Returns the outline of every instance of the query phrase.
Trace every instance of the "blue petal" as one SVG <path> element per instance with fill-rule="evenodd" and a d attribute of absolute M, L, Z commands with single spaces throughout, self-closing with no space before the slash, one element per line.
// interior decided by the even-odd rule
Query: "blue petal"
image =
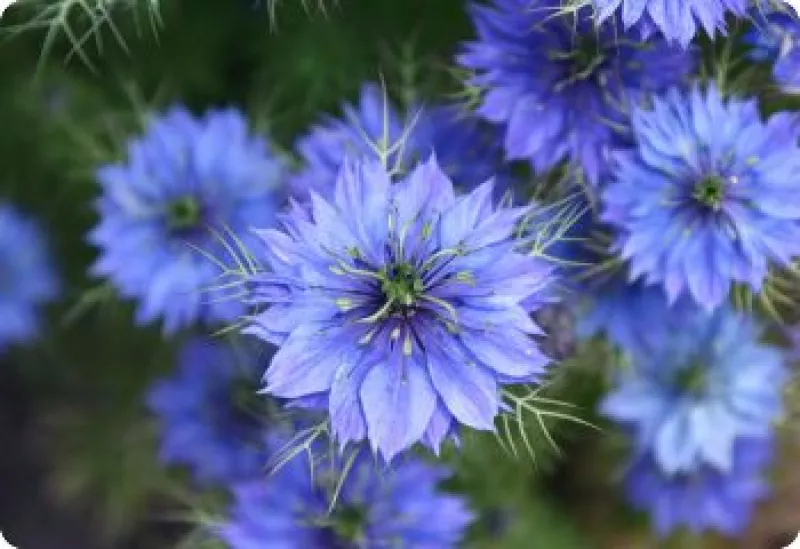
<path fill-rule="evenodd" d="M 677 413 L 668 417 L 661 426 L 656 436 L 654 447 L 657 461 L 667 474 L 690 471 L 699 465 L 697 441 L 692 437 L 692 433 L 687 416 L 681 413 Z"/>
<path fill-rule="evenodd" d="M 493 377 L 481 366 L 471 361 L 450 342 L 442 342 L 426 346 L 427 365 L 434 387 L 452 415 L 463 424 L 481 430 L 494 430 L 494 419 L 498 413 L 499 403 L 497 385 Z M 443 344 L 447 347 L 438 347 Z"/>
<path fill-rule="evenodd" d="M 283 398 L 296 398 L 330 390 L 338 365 L 337 360 L 342 354 L 342 349 L 338 342 L 338 338 L 342 337 L 341 331 L 322 332 L 323 326 L 311 324 L 294 331 L 278 350 L 272 360 L 264 378 L 266 385 L 265 390 L 270 394 Z"/>
<path fill-rule="evenodd" d="M 359 396 L 362 383 L 372 367 L 382 359 L 382 352 L 365 352 L 360 349 L 355 348 L 346 355 L 338 368 L 330 389 L 329 404 L 329 412 L 335 437 L 342 448 L 350 441 L 360 441 L 367 437 L 367 427 Z"/>
<path fill-rule="evenodd" d="M 531 381 L 533 376 L 541 376 L 545 370 L 545 366 L 551 361 L 538 348 L 534 340 L 527 335 L 512 329 L 504 332 L 488 331 L 479 332 L 471 331 L 465 331 L 460 334 L 460 339 L 464 346 L 487 368 L 495 371 L 502 375 L 522 380 Z"/>
<path fill-rule="evenodd" d="M 380 451 L 388 463 L 396 455 L 421 439 L 431 419 L 436 403 L 436 397 L 427 375 L 414 357 L 404 355 L 401 346 L 397 346 L 386 359 L 375 364 L 366 376 L 361 386 L 360 395 L 368 430 L 368 435 L 374 451 Z"/>
<path fill-rule="evenodd" d="M 437 403 L 428 426 L 425 431 L 424 440 L 425 444 L 438 456 L 440 451 L 441 444 L 450 436 L 452 430 L 453 418 L 443 403 L 437 399 Z"/>

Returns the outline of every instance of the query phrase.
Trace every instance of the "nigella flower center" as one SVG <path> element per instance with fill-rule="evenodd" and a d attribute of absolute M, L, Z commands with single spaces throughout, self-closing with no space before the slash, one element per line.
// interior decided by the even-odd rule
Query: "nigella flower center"
<path fill-rule="evenodd" d="M 675 387 L 681 394 L 693 397 L 699 397 L 705 394 L 708 386 L 708 369 L 702 362 L 694 362 L 689 365 L 681 369 L 676 373 L 674 381 Z"/>
<path fill-rule="evenodd" d="M 704 178 L 695 184 L 692 195 L 693 199 L 707 209 L 718 210 L 721 206 L 725 196 L 725 180 L 721 177 L 716 175 L 712 175 Z"/>
<path fill-rule="evenodd" d="M 417 270 L 411 265 L 405 262 L 391 265 L 384 270 L 381 274 L 381 289 L 387 301 L 396 307 L 405 308 L 411 307 L 423 294 L 424 290 L 424 284 Z"/>
<path fill-rule="evenodd" d="M 340 542 L 345 542 L 344 546 L 347 547 L 363 538 L 365 529 L 367 522 L 367 512 L 365 507 L 358 505 L 353 504 L 349 505 L 343 505 L 334 512 L 331 528 Z"/>
<path fill-rule="evenodd" d="M 174 231 L 186 231 L 197 227 L 201 221 L 202 215 L 202 210 L 201 206 L 196 198 L 192 196 L 184 196 L 170 203 L 167 208 L 167 222 L 169 227 Z"/>
<path fill-rule="evenodd" d="M 576 74 L 580 75 L 584 78 L 588 77 L 598 67 L 605 61 L 605 55 L 597 40 L 593 37 L 583 36 L 578 38 L 578 42 L 574 51 L 573 65 Z"/>
<path fill-rule="evenodd" d="M 595 35 L 577 35 L 568 51 L 556 51 L 550 53 L 550 58 L 557 61 L 562 61 L 567 67 L 568 76 L 557 84 L 557 88 L 563 89 L 577 82 L 588 80 L 596 76 L 600 68 L 607 60 L 606 52 Z"/>

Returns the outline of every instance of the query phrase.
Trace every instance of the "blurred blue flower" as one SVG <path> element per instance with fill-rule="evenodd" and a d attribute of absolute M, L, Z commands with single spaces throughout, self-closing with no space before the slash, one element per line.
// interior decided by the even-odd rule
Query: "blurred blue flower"
<path fill-rule="evenodd" d="M 331 467 L 329 459 L 324 459 L 314 465 L 313 472 L 303 455 L 293 458 L 268 479 L 261 479 L 234 487 L 235 501 L 227 521 L 218 527 L 218 536 L 232 549 L 339 549 L 407 547 L 417 549 L 442 549 L 455 548 L 473 517 L 463 499 L 438 492 L 437 484 L 449 475 L 446 469 L 429 465 L 415 459 L 403 460 L 388 470 L 380 470 L 365 452 L 361 452 L 347 471 L 344 467 Z M 346 475 L 332 514 L 328 511 L 337 481 L 341 474 Z"/>
<path fill-rule="evenodd" d="M 470 190 L 493 176 L 499 178 L 498 183 L 507 185 L 511 178 L 503 173 L 502 149 L 497 131 L 457 105 L 412 106 L 406 114 L 401 114 L 389 101 L 378 85 L 370 83 L 362 86 L 358 105 L 344 104 L 342 118 L 327 117 L 298 140 L 296 149 L 304 165 L 290 180 L 292 195 L 302 201 L 307 200 L 311 190 L 328 199 L 332 194 L 339 170 L 346 156 L 379 159 L 379 151 L 387 152 L 386 165 L 391 171 L 401 175 L 434 152 L 441 167 L 459 189 Z"/>
<path fill-rule="evenodd" d="M 330 201 L 312 192 L 310 213 L 300 208 L 284 220 L 285 230 L 261 231 L 271 272 L 252 277 L 254 303 L 272 306 L 254 318 L 247 331 L 280 347 L 266 374 L 266 392 L 287 399 L 319 397 L 329 410 L 333 431 L 341 444 L 366 438 L 387 460 L 420 440 L 436 451 L 457 424 L 490 431 L 501 406 L 500 384 L 539 381 L 548 362 L 530 335 L 542 333 L 529 316 L 547 299 L 552 267 L 542 260 L 520 252 L 513 232 L 528 208 L 495 208 L 491 181 L 457 199 L 451 182 L 432 158 L 395 184 L 378 161 L 345 161 Z"/>
<path fill-rule="evenodd" d="M 666 322 L 666 329 L 642 331 L 638 344 L 629 350 L 631 366 L 621 372 L 616 385 L 600 405 L 605 416 L 635 428 L 637 447 L 641 453 L 651 453 L 658 466 L 666 473 L 690 472 L 705 463 L 724 471 L 731 471 L 734 441 L 741 436 L 766 436 L 782 411 L 782 391 L 788 377 L 782 352 L 757 342 L 760 332 L 753 320 L 724 306 L 710 316 L 696 308 L 663 318 L 645 317 L 649 325 Z"/>
<path fill-rule="evenodd" d="M 797 144 L 797 121 L 793 114 L 781 113 L 762 123 L 757 101 L 724 100 L 713 86 L 706 91 L 696 89 L 686 94 L 674 90 L 655 100 L 652 110 L 635 109 L 632 117 L 636 147 L 617 153 L 615 171 L 602 196 L 605 208 L 602 219 L 618 230 L 614 250 L 630 262 L 632 281 L 643 276 L 647 283 L 663 285 L 671 302 L 685 294 L 710 311 L 727 299 L 732 283 L 742 283 L 759 292 L 771 263 L 786 267 L 800 252 L 800 156 Z"/>
<path fill-rule="evenodd" d="M 26 342 L 37 336 L 39 329 L 39 308 L 59 295 L 60 286 L 51 261 L 44 236 L 37 224 L 9 204 L 0 202 L 0 320 L 0 353 L 12 344 Z"/>
<path fill-rule="evenodd" d="M 189 465 L 196 480 L 204 484 L 218 483 L 222 484 L 253 477 L 264 470 L 268 456 L 263 440 L 268 420 L 274 419 L 269 397 L 257 395 L 260 385 L 260 361 L 253 349 L 235 347 L 203 338 L 193 338 L 181 348 L 175 373 L 154 383 L 147 394 L 147 407 L 158 417 L 161 427 L 161 441 L 160 458 L 165 464 Z"/>
<path fill-rule="evenodd" d="M 467 44 L 457 62 L 476 73 L 469 83 L 486 92 L 477 114 L 492 122 L 503 125 L 505 133 L 504 147 L 507 158 L 529 160 L 537 171 L 549 170 L 564 160 L 570 160 L 582 167 L 589 181 L 596 185 L 605 170 L 609 148 L 628 138 L 630 103 L 637 103 L 646 93 L 660 91 L 680 83 L 688 77 L 695 64 L 694 51 L 674 48 L 657 39 L 642 41 L 637 34 L 623 34 L 617 20 L 609 21 L 598 28 L 594 25 L 593 10 L 587 5 L 575 11 L 564 10 L 561 0 L 495 0 L 492 6 L 473 5 L 470 11 L 479 38 Z"/>
<path fill-rule="evenodd" d="M 212 323 L 231 322 L 244 314 L 242 303 L 230 296 L 234 292 L 211 289 L 224 285 L 221 263 L 233 269 L 235 264 L 227 247 L 252 249 L 254 241 L 249 229 L 253 226 L 267 227 L 272 225 L 276 211 L 283 203 L 283 165 L 263 140 L 249 135 L 246 119 L 236 110 L 209 111 L 203 118 L 196 118 L 183 108 L 177 107 L 152 120 L 144 136 L 129 142 L 127 162 L 100 167 L 96 174 L 104 192 L 96 205 L 101 219 L 88 238 L 101 249 L 100 257 L 92 268 L 93 275 L 108 277 L 122 295 L 139 301 L 136 321 L 142 325 L 163 317 L 165 332 L 170 333 L 199 321 Z"/>
<path fill-rule="evenodd" d="M 627 473 L 626 483 L 628 497 L 634 506 L 649 513 L 657 533 L 663 537 L 682 526 L 694 533 L 713 530 L 729 536 L 741 535 L 748 526 L 756 503 L 768 496 L 770 489 L 765 470 L 770 466 L 774 454 L 773 441 L 768 439 L 740 439 L 734 444 L 731 470 L 723 472 L 707 466 L 688 474 L 667 475 L 662 472 L 654 460 L 646 456 L 637 460 Z"/>
<path fill-rule="evenodd" d="M 624 351 L 629 351 L 640 343 L 642 331 L 646 330 L 651 338 L 655 330 L 663 333 L 671 328 L 663 319 L 679 314 L 691 306 L 685 299 L 674 305 L 669 303 L 661 291 L 645 286 L 640 283 L 628 283 L 624 277 L 624 269 L 607 277 L 598 276 L 591 288 L 584 297 L 584 302 L 578 311 L 577 334 L 584 339 L 599 335 L 605 335 L 609 341 Z M 656 322 L 643 322 L 643 319 L 660 319 Z"/>
<path fill-rule="evenodd" d="M 762 9 L 752 9 L 753 24 L 742 40 L 752 48 L 747 53 L 747 57 L 753 61 L 773 63 L 773 75 L 776 82 L 783 91 L 789 93 L 800 93 L 800 20 L 796 17 L 787 12 L 771 11 L 766 12 Z"/>
<path fill-rule="evenodd" d="M 625 29 L 630 29 L 634 26 L 641 30 L 644 36 L 649 36 L 658 30 L 669 40 L 687 47 L 698 31 L 698 27 L 702 27 L 709 36 L 713 37 L 717 31 L 724 34 L 726 30 L 725 18 L 730 14 L 740 17 L 745 17 L 749 3 L 748 0 L 593 0 L 598 20 L 602 22 L 614 16 L 620 17 Z"/>

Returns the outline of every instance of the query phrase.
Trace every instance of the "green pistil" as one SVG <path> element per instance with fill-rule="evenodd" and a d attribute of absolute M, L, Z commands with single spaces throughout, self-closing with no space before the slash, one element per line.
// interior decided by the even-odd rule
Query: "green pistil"
<path fill-rule="evenodd" d="M 707 387 L 707 368 L 702 364 L 696 363 L 682 369 L 677 374 L 675 380 L 675 386 L 681 393 L 693 396 L 699 396 L 703 394 Z"/>
<path fill-rule="evenodd" d="M 696 184 L 692 196 L 698 202 L 708 208 L 716 210 L 720 207 L 724 198 L 725 182 L 721 177 L 715 176 L 708 176 Z"/>
<path fill-rule="evenodd" d="M 402 263 L 390 267 L 382 273 L 381 287 L 384 295 L 387 299 L 387 301 L 408 307 L 412 305 L 423 295 L 424 287 L 422 280 L 412 266 L 406 263 Z"/>
<path fill-rule="evenodd" d="M 191 196 L 187 196 L 170 203 L 167 214 L 167 221 L 170 227 L 175 230 L 184 230 L 193 228 L 197 226 L 201 219 L 201 211 L 200 206 L 195 198 Z"/>
<path fill-rule="evenodd" d="M 366 511 L 363 507 L 354 505 L 340 507 L 334 514 L 331 527 L 339 539 L 348 542 L 356 542 L 363 538 L 365 528 L 367 521 L 367 515 Z"/>
<path fill-rule="evenodd" d="M 594 37 L 588 37 L 584 36 L 578 38 L 576 46 L 573 52 L 573 63 L 577 73 L 587 76 L 593 72 L 605 59 L 604 54 L 597 41 Z"/>

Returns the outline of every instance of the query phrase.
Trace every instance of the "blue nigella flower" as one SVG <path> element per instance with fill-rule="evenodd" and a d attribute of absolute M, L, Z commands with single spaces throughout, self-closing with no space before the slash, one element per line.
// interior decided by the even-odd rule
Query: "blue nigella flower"
<path fill-rule="evenodd" d="M 604 21 L 615 16 L 620 16 L 625 29 L 630 29 L 635 26 L 646 36 L 650 36 L 655 31 L 660 31 L 670 42 L 677 42 L 686 48 L 698 31 L 698 27 L 702 27 L 708 35 L 713 37 L 717 31 L 724 34 L 726 30 L 725 20 L 727 15 L 732 14 L 738 17 L 745 17 L 748 8 L 749 0 L 593 0 L 597 13 L 598 21 Z"/>
<path fill-rule="evenodd" d="M 29 341 L 37 335 L 39 327 L 39 310 L 41 306 L 57 297 L 59 290 L 59 283 L 52 265 L 44 236 L 37 224 L 10 205 L 0 202 L 0 320 L 0 352 L 4 351 L 10 344 Z"/>
<path fill-rule="evenodd" d="M 696 308 L 689 313 L 671 315 L 664 319 L 648 317 L 650 323 L 666 322 L 666 326 L 651 333 L 643 331 L 640 343 L 629 350 L 631 366 L 622 371 L 617 385 L 600 405 L 605 416 L 635 428 L 638 449 L 644 453 L 652 452 L 653 458 L 667 474 L 693 471 L 704 462 L 726 472 L 732 467 L 734 441 L 741 436 L 765 436 L 771 432 L 772 424 L 782 412 L 782 390 L 787 378 L 783 353 L 758 342 L 759 331 L 753 320 L 723 306 L 710 316 Z"/>
<path fill-rule="evenodd" d="M 709 311 L 726 300 L 732 283 L 743 283 L 758 292 L 772 263 L 785 267 L 800 251 L 800 203 L 796 199 L 800 190 L 800 150 L 797 145 L 797 119 L 785 112 L 762 122 L 757 101 L 724 100 L 713 86 L 706 91 L 696 89 L 686 94 L 674 90 L 655 100 L 652 110 L 636 109 L 632 115 L 636 147 L 616 154 L 616 169 L 602 197 L 606 208 L 602 218 L 617 229 L 615 248 L 631 265 L 631 280 L 644 276 L 646 283 L 663 285 L 671 302 L 686 294 Z"/>
<path fill-rule="evenodd" d="M 268 479 L 261 479 L 234 487 L 234 503 L 227 521 L 218 527 L 218 536 L 232 549 L 341 549 L 406 547 L 418 549 L 440 549 L 455 548 L 474 517 L 461 498 L 439 492 L 436 485 L 448 475 L 447 470 L 412 459 L 404 460 L 387 471 L 381 469 L 362 451 L 347 472 L 340 466 L 331 467 L 328 458 L 314 465 L 313 472 L 303 455 L 293 458 Z M 328 512 L 336 484 L 342 474 L 346 475 L 332 513 Z"/>
<path fill-rule="evenodd" d="M 182 346 L 178 359 L 178 368 L 175 373 L 154 383 L 147 394 L 147 406 L 158 418 L 162 427 L 160 457 L 165 464 L 189 465 L 196 480 L 202 484 L 224 483 L 251 478 L 263 472 L 268 457 L 263 442 L 264 434 L 270 426 L 266 423 L 274 418 L 269 397 L 258 395 L 260 379 L 259 362 L 253 349 L 232 346 L 202 338 L 194 338 Z"/>
<path fill-rule="evenodd" d="M 298 140 L 296 148 L 305 166 L 290 179 L 293 196 L 301 201 L 306 200 L 312 190 L 326 198 L 332 195 L 339 170 L 346 156 L 357 157 L 379 158 L 379 151 L 385 151 L 387 164 L 393 173 L 401 175 L 417 163 L 435 153 L 441 167 L 458 188 L 469 190 L 498 174 L 502 167 L 502 150 L 496 130 L 456 105 L 436 105 L 411 107 L 405 115 L 392 105 L 378 85 L 370 83 L 362 86 L 358 105 L 344 104 L 342 118 L 327 117 Z M 508 185 L 510 178 L 501 173 L 500 183 Z"/>
<path fill-rule="evenodd" d="M 734 444 L 731 471 L 723 472 L 707 466 L 689 474 L 667 475 L 662 472 L 655 461 L 646 456 L 636 461 L 627 473 L 626 484 L 628 497 L 634 506 L 649 513 L 657 533 L 662 537 L 683 526 L 693 533 L 713 530 L 729 536 L 740 536 L 748 526 L 756 503 L 768 497 L 770 489 L 765 470 L 772 462 L 774 450 L 772 439 L 740 439 Z"/>
<path fill-rule="evenodd" d="M 512 233 L 529 208 L 494 208 L 491 180 L 464 197 L 456 198 L 452 183 L 432 158 L 395 184 L 384 167 L 373 160 L 345 161 L 330 201 L 312 192 L 310 213 L 299 208 L 284 221 L 285 229 L 261 231 L 272 272 L 252 277 L 255 303 L 272 307 L 255 317 L 248 331 L 280 347 L 266 374 L 267 391 L 278 397 L 293 399 L 314 397 L 329 409 L 333 431 L 341 444 L 366 438 L 388 459 L 420 440 L 436 450 L 457 424 L 490 431 L 501 406 L 500 384 L 536 381 L 543 375 L 547 361 L 530 335 L 542 333 L 529 317 L 548 297 L 551 268 L 547 263 L 521 251 Z"/>
<path fill-rule="evenodd" d="M 609 148 L 627 139 L 629 103 L 637 103 L 646 93 L 660 91 L 678 84 L 688 77 L 694 66 L 694 52 L 674 48 L 657 39 L 642 41 L 637 33 L 625 35 L 615 19 L 596 28 L 591 7 L 587 5 L 575 11 L 564 10 L 561 0 L 495 0 L 492 6 L 472 5 L 471 13 L 479 38 L 467 44 L 458 61 L 463 67 L 477 72 L 469 83 L 486 92 L 478 112 L 480 116 L 504 127 L 506 158 L 529 160 L 537 171 L 549 170 L 564 160 L 570 160 L 582 167 L 590 183 L 597 184 L 605 168 Z"/>
<path fill-rule="evenodd" d="M 754 21 L 751 28 L 744 36 L 744 42 L 752 47 L 747 53 L 747 57 L 753 61 L 773 63 L 773 77 L 780 88 L 787 93 L 800 93 L 800 20 L 796 17 L 787 12 L 771 11 L 766 12 L 762 9 L 753 9 L 753 16 Z"/>
<path fill-rule="evenodd" d="M 212 111 L 197 119 L 181 107 L 176 107 L 151 122 L 144 136 L 129 143 L 127 163 L 102 166 L 96 173 L 104 192 L 97 204 L 101 221 L 89 236 L 102 251 L 92 271 L 96 275 L 109 277 L 121 294 L 139 301 L 137 322 L 148 323 L 163 316 L 165 332 L 170 333 L 199 321 L 213 323 L 233 321 L 245 312 L 241 302 L 231 298 L 231 293 L 211 289 L 223 285 L 221 263 L 234 268 L 230 247 L 252 249 L 253 238 L 249 231 L 252 226 L 266 227 L 272 224 L 276 211 L 282 204 L 283 165 L 263 140 L 249 135 L 246 120 L 237 110 Z"/>

